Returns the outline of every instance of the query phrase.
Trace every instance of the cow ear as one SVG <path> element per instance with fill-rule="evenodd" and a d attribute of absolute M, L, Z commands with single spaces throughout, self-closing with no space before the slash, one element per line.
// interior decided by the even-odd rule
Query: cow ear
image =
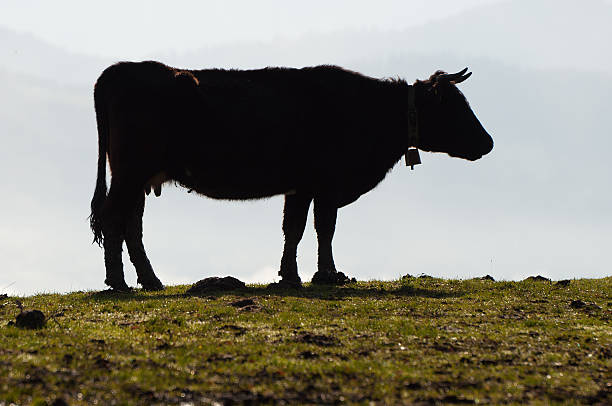
<path fill-rule="evenodd" d="M 441 87 L 439 83 L 435 82 L 434 82 L 428 87 L 427 91 L 432 95 L 440 102 L 442 98 L 441 91 L 440 92 Z"/>

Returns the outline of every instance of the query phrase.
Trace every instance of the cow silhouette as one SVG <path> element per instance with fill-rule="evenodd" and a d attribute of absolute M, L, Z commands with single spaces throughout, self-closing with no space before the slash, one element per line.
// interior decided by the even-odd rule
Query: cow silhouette
<path fill-rule="evenodd" d="M 332 245 L 338 208 L 350 204 L 377 185 L 411 147 L 475 161 L 492 150 L 493 140 L 480 123 L 456 85 L 471 76 L 466 69 L 452 75 L 437 70 L 428 80 L 418 80 L 411 85 L 400 79 L 377 79 L 334 66 L 321 66 L 301 68 L 269 68 L 254 70 L 186 70 L 173 68 L 158 62 L 147 61 L 138 63 L 122 62 L 108 67 L 97 80 L 94 91 L 99 151 L 96 186 L 91 205 L 90 225 L 96 242 L 104 247 L 106 284 L 117 290 L 126 290 L 121 253 L 124 240 L 142 288 L 150 290 L 163 289 L 147 257 L 142 240 L 142 219 L 146 195 L 151 189 L 160 196 L 164 182 L 174 182 L 198 193 L 216 199 L 243 200 L 285 195 L 283 229 L 285 239 L 279 274 L 281 287 L 301 287 L 296 260 L 297 247 L 302 237 L 310 204 L 314 202 L 315 227 L 318 240 L 318 269 L 312 283 L 342 284 L 349 279 L 333 264 Z M 112 177 L 108 194 L 106 183 L 106 162 L 108 158 Z"/>

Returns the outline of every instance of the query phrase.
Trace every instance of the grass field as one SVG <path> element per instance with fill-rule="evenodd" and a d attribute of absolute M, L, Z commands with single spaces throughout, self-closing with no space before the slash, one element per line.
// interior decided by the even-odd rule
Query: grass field
<path fill-rule="evenodd" d="M 477 404 L 612 404 L 612 277 L 594 280 L 574 280 L 564 286 L 549 281 L 497 282 L 486 280 L 445 280 L 430 278 L 408 278 L 392 282 L 359 282 L 336 288 L 307 286 L 299 291 L 267 290 L 262 286 L 251 286 L 245 291 L 218 292 L 199 297 L 185 296 L 186 285 L 151 293 L 80 292 L 63 295 L 40 295 L 22 298 L 0 297 L 0 405 L 19 404 L 51 405 L 172 404 L 194 405 L 203 404 Z M 22 310 L 40 309 L 48 318 L 42 329 L 23 329 L 13 325 Z"/>

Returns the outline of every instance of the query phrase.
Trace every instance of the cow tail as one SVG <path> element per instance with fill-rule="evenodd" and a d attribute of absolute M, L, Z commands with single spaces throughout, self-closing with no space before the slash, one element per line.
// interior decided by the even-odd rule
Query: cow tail
<path fill-rule="evenodd" d="M 94 88 L 94 97 L 98 135 L 98 152 L 97 177 L 95 189 L 93 197 L 91 201 L 91 213 L 89 217 L 90 227 L 94 235 L 93 242 L 102 247 L 104 238 L 102 230 L 102 211 L 107 195 L 106 172 L 106 167 L 108 140 L 108 119 L 105 108 L 106 104 L 102 97 L 100 90 L 100 79 Z"/>

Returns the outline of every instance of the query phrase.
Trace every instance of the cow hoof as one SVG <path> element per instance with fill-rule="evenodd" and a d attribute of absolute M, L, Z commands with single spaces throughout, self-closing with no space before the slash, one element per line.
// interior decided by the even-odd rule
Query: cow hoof
<path fill-rule="evenodd" d="M 165 288 L 163 284 L 160 281 L 159 283 L 145 284 L 142 285 L 143 290 L 148 291 L 160 291 L 164 289 Z"/>
<path fill-rule="evenodd" d="M 343 272 L 335 271 L 329 272 L 321 271 L 317 271 L 313 276 L 311 283 L 317 285 L 343 285 L 350 282 L 354 281 L 347 277 Z"/>
<path fill-rule="evenodd" d="M 118 292 L 131 292 L 132 290 L 125 282 L 124 280 L 118 281 L 111 281 L 107 279 L 105 282 L 106 285 L 110 286 L 111 289 Z"/>
<path fill-rule="evenodd" d="M 146 291 L 159 291 L 164 289 L 164 286 L 159 279 L 155 277 L 155 278 L 150 280 L 141 282 L 142 281 L 137 281 L 142 285 L 142 289 Z"/>
<path fill-rule="evenodd" d="M 300 280 L 295 281 L 281 280 L 282 281 L 272 283 L 267 286 L 267 289 L 300 289 L 303 287 Z"/>

